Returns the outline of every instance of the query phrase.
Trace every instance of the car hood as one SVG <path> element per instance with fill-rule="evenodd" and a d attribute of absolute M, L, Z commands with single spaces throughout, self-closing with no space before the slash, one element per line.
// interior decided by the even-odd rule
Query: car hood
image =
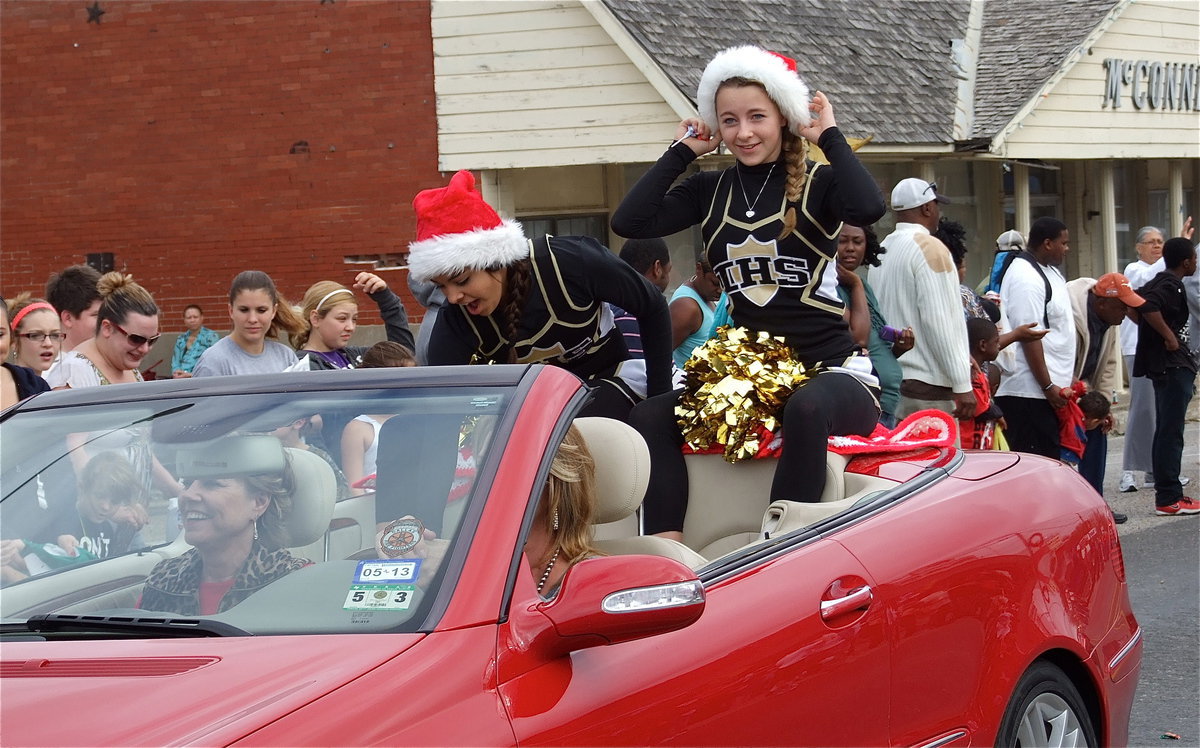
<path fill-rule="evenodd" d="M 4 644 L 0 684 L 0 713 L 5 745 L 168 745 L 229 743 L 343 685 L 407 649 L 424 637 L 418 634 L 365 634 L 355 635 L 251 637 L 123 641 L 13 642 Z"/>

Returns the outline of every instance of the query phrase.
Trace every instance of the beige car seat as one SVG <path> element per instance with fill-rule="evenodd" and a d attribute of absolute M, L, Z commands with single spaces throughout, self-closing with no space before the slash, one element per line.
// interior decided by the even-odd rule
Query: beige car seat
<path fill-rule="evenodd" d="M 762 538 L 761 529 L 766 511 L 771 502 L 770 490 L 777 462 L 774 458 L 753 459 L 731 464 L 718 454 L 687 454 L 685 458 L 689 483 L 688 507 L 683 530 L 685 543 L 706 558 L 715 558 Z M 825 469 L 825 485 L 821 497 L 821 502 L 835 502 L 845 498 L 845 470 L 847 457 L 828 451 Z"/>
<path fill-rule="evenodd" d="M 640 434 L 625 422 L 599 417 L 582 417 L 575 420 L 594 458 L 596 467 L 597 525 L 618 526 L 629 521 L 640 507 L 648 484 L 650 459 L 648 450 Z M 611 537 L 593 540 L 597 549 L 610 555 L 644 554 L 673 558 L 695 569 L 705 565 L 708 560 L 685 545 L 665 538 L 637 535 L 634 521 L 632 534 L 624 537 Z"/>
<path fill-rule="evenodd" d="M 326 461 L 311 451 L 293 448 L 284 448 L 290 459 L 294 478 L 294 486 L 291 509 L 285 519 L 285 529 L 288 540 L 286 544 L 293 554 L 314 561 L 326 560 L 326 534 L 329 529 L 337 494 L 336 479 L 332 468 Z"/>

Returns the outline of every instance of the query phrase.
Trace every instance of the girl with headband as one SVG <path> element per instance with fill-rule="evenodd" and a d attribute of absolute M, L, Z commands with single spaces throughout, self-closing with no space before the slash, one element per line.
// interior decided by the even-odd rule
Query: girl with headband
<path fill-rule="evenodd" d="M 334 281 L 315 282 L 306 292 L 302 303 L 301 314 L 307 327 L 290 339 L 300 355 L 308 355 L 312 370 L 356 368 L 361 365 L 363 355 L 369 347 L 348 345 L 357 325 L 358 304 L 353 291 Z M 361 272 L 356 275 L 353 288 L 367 294 L 375 303 L 385 324 L 387 339 L 413 349 L 414 338 L 409 328 L 406 311 L 400 299 L 380 276 L 367 272 Z"/>
<path fill-rule="evenodd" d="M 43 299 L 35 298 L 24 291 L 8 304 L 11 320 L 13 356 L 16 364 L 26 367 L 43 376 L 59 356 L 64 338 L 58 313 L 52 305 Z"/>
<path fill-rule="evenodd" d="M 779 418 L 784 438 L 770 498 L 817 502 L 824 487 L 827 437 L 840 434 L 870 435 L 880 415 L 877 383 L 848 328 L 845 305 L 837 294 L 836 245 L 842 222 L 868 226 L 885 214 L 885 203 L 873 177 L 859 162 L 836 125 L 831 101 L 819 91 L 812 95 L 797 74 L 794 60 L 757 47 L 747 46 L 723 50 L 704 68 L 697 95 L 699 116 L 680 122 L 674 143 L 630 191 L 611 219 L 614 232 L 629 238 L 665 236 L 700 224 L 706 256 L 727 294 L 734 328 L 724 328 L 717 344 L 762 356 L 768 350 L 795 387 L 777 410 L 749 415 L 754 422 Z M 652 467 L 645 508 L 645 530 L 681 540 L 688 493 L 681 429 L 703 431 L 714 414 L 706 412 L 692 356 L 685 390 L 646 401 L 633 411 L 630 421 L 645 437 L 651 450 Z M 724 170 L 698 172 L 672 188 L 673 183 L 699 157 L 712 152 L 723 142 L 736 161 Z M 818 145 L 830 162 L 820 165 L 807 159 L 810 142 Z M 756 446 L 749 440 L 743 444 L 725 443 L 726 453 Z M 752 423 L 740 422 L 730 434 L 751 433 Z M 676 420 L 677 401 L 691 414 Z"/>
<path fill-rule="evenodd" d="M 606 416 L 624 420 L 633 404 L 647 395 L 668 392 L 671 373 L 671 334 L 669 314 L 661 292 L 639 273 L 591 237 L 565 236 L 526 238 L 518 221 L 502 220 L 475 189 L 475 179 L 469 171 L 459 171 L 447 187 L 422 191 L 414 200 L 419 240 L 410 244 L 409 267 L 415 281 L 432 280 L 445 294 L 448 304 L 438 315 L 428 345 L 429 364 L 506 363 L 543 363 L 564 367 L 591 385 L 594 398 L 581 414 Z M 636 315 L 641 331 L 645 359 L 631 359 L 607 301 Z"/>

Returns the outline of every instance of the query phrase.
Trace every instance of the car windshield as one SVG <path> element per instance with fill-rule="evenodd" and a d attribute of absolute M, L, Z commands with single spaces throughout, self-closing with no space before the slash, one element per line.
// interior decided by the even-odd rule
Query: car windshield
<path fill-rule="evenodd" d="M 457 582 L 456 548 L 464 548 L 469 507 L 485 497 L 493 466 L 488 451 L 512 401 L 513 387 L 487 385 L 238 393 L 223 391 L 98 403 L 94 398 L 58 406 L 55 399 L 9 414 L 0 426 L 0 540 L 3 548 L 0 614 L 7 629 L 45 631 L 71 627 L 140 626 L 145 637 L 202 619 L 210 632 L 268 634 L 430 630 L 437 610 Z"/>

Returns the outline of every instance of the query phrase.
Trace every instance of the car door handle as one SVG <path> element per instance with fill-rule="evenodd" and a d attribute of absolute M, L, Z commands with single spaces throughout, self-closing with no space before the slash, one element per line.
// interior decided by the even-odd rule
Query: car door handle
<path fill-rule="evenodd" d="M 865 610 L 870 604 L 873 599 L 873 592 L 869 586 L 864 585 L 853 590 L 844 596 L 835 599 L 820 601 L 820 611 L 822 619 L 827 621 L 857 610 Z"/>

